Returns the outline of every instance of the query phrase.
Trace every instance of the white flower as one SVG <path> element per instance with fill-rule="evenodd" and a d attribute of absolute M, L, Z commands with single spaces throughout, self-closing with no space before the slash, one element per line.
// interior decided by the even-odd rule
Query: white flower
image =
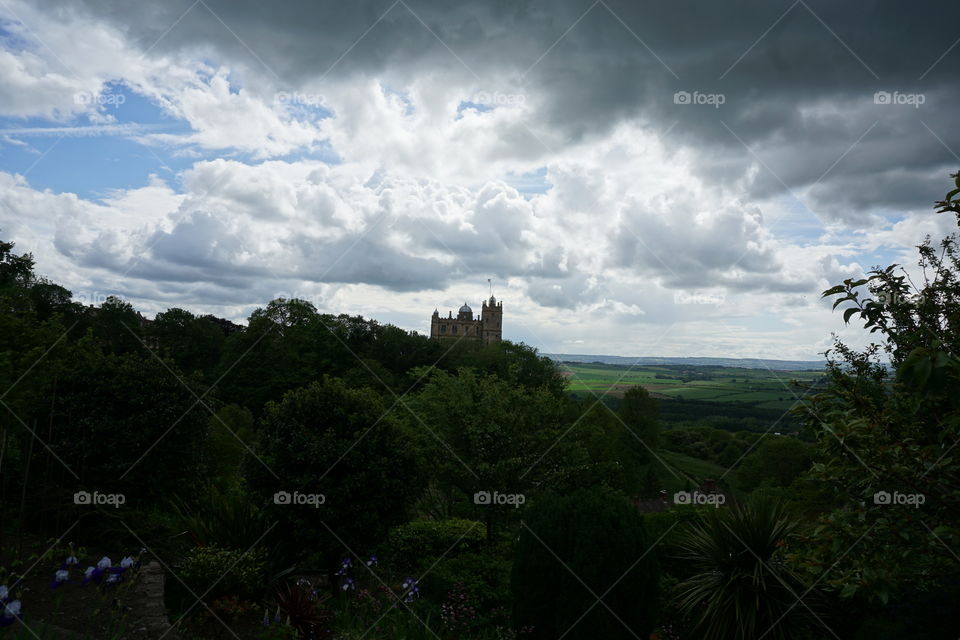
<path fill-rule="evenodd" d="M 9 588 L 5 585 L 0 585 L 0 599 L 6 599 L 9 593 Z"/>
<path fill-rule="evenodd" d="M 4 617 L 18 617 L 20 613 L 21 609 L 21 602 L 18 600 L 14 600 L 6 605 L 4 609 Z"/>
<path fill-rule="evenodd" d="M 129 556 L 127 556 L 122 559 L 120 563 L 120 567 L 125 569 L 131 567 L 135 562 L 133 558 Z"/>
<path fill-rule="evenodd" d="M 66 570 L 58 570 L 55 574 L 55 578 L 56 582 L 65 582 L 69 577 L 69 572 Z"/>
<path fill-rule="evenodd" d="M 113 583 L 118 581 L 119 577 L 117 574 L 111 573 L 109 574 L 108 574 L 106 579 L 106 583 Z"/>
<path fill-rule="evenodd" d="M 104 556 L 97 564 L 98 569 L 106 569 L 112 567 L 112 562 L 109 557 Z"/>
<path fill-rule="evenodd" d="M 68 566 L 70 566 L 78 564 L 78 559 L 74 556 L 70 556 L 66 559 L 65 564 Z"/>
<path fill-rule="evenodd" d="M 85 577 L 89 579 L 91 575 L 95 569 L 93 566 L 89 566 L 85 571 L 84 573 Z"/>

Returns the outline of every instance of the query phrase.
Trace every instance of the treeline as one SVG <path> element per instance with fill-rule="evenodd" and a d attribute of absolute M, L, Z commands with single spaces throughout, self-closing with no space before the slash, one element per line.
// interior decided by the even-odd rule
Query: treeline
<path fill-rule="evenodd" d="M 649 478 L 649 449 L 656 445 L 656 403 L 638 388 L 618 413 L 565 395 L 565 380 L 554 363 L 524 344 L 440 341 L 357 316 L 322 314 L 306 301 L 277 299 L 252 313 L 244 327 L 175 307 L 146 320 L 128 302 L 112 297 L 95 309 L 72 302 L 70 291 L 34 273 L 32 255 L 18 255 L 10 242 L 0 244 L 0 387 L 5 388 L 0 493 L 5 508 L 23 524 L 55 530 L 78 515 L 72 494 L 81 488 L 123 493 L 142 515 L 173 496 L 193 501 L 212 483 L 226 491 L 259 482 L 264 460 L 275 456 L 280 469 L 292 470 L 279 443 L 298 427 L 289 423 L 277 424 L 279 407 L 309 389 L 338 399 L 345 406 L 380 407 L 380 421 L 365 408 L 359 429 L 396 423 L 400 435 L 390 456 L 409 460 L 409 481 L 432 498 L 417 509 L 445 516 L 478 514 L 469 502 L 476 490 L 522 490 L 598 483 L 633 496 Z M 315 416 L 302 425 L 309 432 L 323 427 L 324 416 Z M 372 504 L 382 487 L 367 487 Z M 339 455 L 348 450 L 352 435 L 346 436 Z"/>

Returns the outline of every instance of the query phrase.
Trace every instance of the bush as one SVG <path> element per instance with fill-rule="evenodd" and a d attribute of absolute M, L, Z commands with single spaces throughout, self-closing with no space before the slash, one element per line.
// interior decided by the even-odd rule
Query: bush
<path fill-rule="evenodd" d="M 424 592 L 439 600 L 453 591 L 460 590 L 467 594 L 483 618 L 494 614 L 494 610 L 501 609 L 505 617 L 510 601 L 510 580 L 511 560 L 491 553 L 468 552 L 454 557 L 445 557 L 424 579 L 422 587 Z"/>
<path fill-rule="evenodd" d="M 659 572 L 654 551 L 650 548 L 642 517 L 624 497 L 605 489 L 582 489 L 566 496 L 552 496 L 531 508 L 517 545 L 511 581 L 514 603 L 514 623 L 517 628 L 532 627 L 529 638 L 603 638 L 607 639 L 648 637 L 653 629 L 659 592 Z M 602 595 L 603 605 L 595 602 Z"/>
<path fill-rule="evenodd" d="M 234 595 L 243 598 L 256 598 L 263 589 L 264 573 L 266 555 L 263 550 L 253 549 L 246 551 L 219 548 L 214 546 L 192 548 L 178 565 L 177 574 L 189 588 L 198 596 L 205 594 L 204 601 L 212 601 L 222 597 Z"/>
<path fill-rule="evenodd" d="M 389 532 L 387 544 L 387 555 L 398 569 L 414 569 L 421 568 L 425 560 L 467 551 L 479 549 L 484 542 L 486 530 L 484 525 L 477 521 L 456 518 L 444 520 L 423 520 L 410 522 L 396 527 Z M 450 550 L 456 543 L 456 549 Z"/>

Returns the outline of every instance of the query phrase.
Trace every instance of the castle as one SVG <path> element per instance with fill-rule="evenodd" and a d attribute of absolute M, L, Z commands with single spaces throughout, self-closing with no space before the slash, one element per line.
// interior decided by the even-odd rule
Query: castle
<path fill-rule="evenodd" d="M 497 302 L 492 294 L 488 300 L 482 303 L 482 315 L 474 317 L 472 310 L 466 303 L 459 309 L 457 316 L 453 317 L 452 312 L 448 312 L 448 317 L 442 318 L 436 308 L 431 319 L 430 339 L 447 339 L 448 338 L 463 339 L 475 341 L 481 341 L 486 344 L 500 341 L 502 336 L 502 302 Z"/>

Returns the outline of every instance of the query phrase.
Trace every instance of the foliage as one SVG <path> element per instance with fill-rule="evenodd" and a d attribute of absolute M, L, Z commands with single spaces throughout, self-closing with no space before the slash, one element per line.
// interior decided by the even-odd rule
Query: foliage
<path fill-rule="evenodd" d="M 565 438 L 566 406 L 547 389 L 518 386 L 496 377 L 462 369 L 454 376 L 442 371 L 422 372 L 427 380 L 418 394 L 409 401 L 407 424 L 435 483 L 455 489 L 446 510 L 451 513 L 456 500 L 472 503 L 469 513 L 485 522 L 491 540 L 505 523 L 516 520 L 522 510 L 508 504 L 481 504 L 474 499 L 476 493 L 483 492 L 526 496 L 535 486 L 568 484 L 591 465 L 587 453 L 578 443 L 575 434 Z"/>
<path fill-rule="evenodd" d="M 244 473 L 249 489 L 259 502 L 269 521 L 279 523 L 286 545 L 298 551 L 303 559 L 316 552 L 323 556 L 327 571 L 332 571 L 340 554 L 346 552 L 339 540 L 349 540 L 352 547 L 372 548 L 384 537 L 390 527 L 406 518 L 408 508 L 422 488 L 419 471 L 393 417 L 379 395 L 368 389 L 349 389 L 340 379 L 325 377 L 307 387 L 286 393 L 281 402 L 268 404 L 255 453 L 244 462 Z M 274 497 L 279 492 L 323 496 L 323 504 L 278 503 Z"/>
<path fill-rule="evenodd" d="M 532 627 L 531 638 L 592 638 L 646 638 L 652 630 L 657 608 L 659 574 L 655 552 L 651 548 L 641 517 L 626 499 L 608 490 L 582 489 L 568 495 L 547 497 L 531 508 L 517 544 L 511 582 L 514 599 L 513 618 L 516 627 Z M 596 604 L 599 596 L 604 603 Z"/>
<path fill-rule="evenodd" d="M 742 487 L 748 490 L 752 490 L 762 485 L 772 487 L 786 487 L 802 473 L 808 470 L 813 460 L 814 451 L 812 446 L 790 436 L 766 435 L 760 442 L 741 462 L 738 475 Z"/>
<path fill-rule="evenodd" d="M 504 625 L 508 623 L 511 600 L 510 579 L 512 559 L 494 550 L 485 550 L 464 553 L 446 557 L 430 570 L 423 579 L 423 590 L 432 594 L 448 594 L 456 590 L 467 597 L 478 610 L 476 620 L 478 624 L 486 626 Z"/>
<path fill-rule="evenodd" d="M 807 607 L 815 598 L 808 592 L 798 604 L 799 594 L 805 593 L 803 586 L 784 561 L 784 548 L 797 526 L 779 502 L 759 493 L 747 505 L 716 509 L 689 525 L 676 544 L 676 556 L 690 575 L 675 588 L 678 608 L 696 627 L 696 637 L 706 640 L 748 640 L 762 636 L 777 639 L 808 637 L 815 619 Z"/>
<path fill-rule="evenodd" d="M 266 560 L 265 552 L 257 548 L 245 550 L 226 549 L 214 546 L 192 548 L 177 565 L 176 570 L 177 574 L 194 593 L 208 601 L 213 601 L 226 596 L 234 595 L 248 599 L 253 599 L 262 591 L 265 575 L 264 568 Z"/>
<path fill-rule="evenodd" d="M 259 510 L 249 497 L 239 491 L 224 491 L 211 484 L 192 501 L 177 497 L 171 500 L 170 507 L 174 514 L 177 528 L 199 546 L 211 545 L 223 548 L 244 549 L 249 548 L 260 540 L 267 529 Z"/>
<path fill-rule="evenodd" d="M 835 296 L 834 308 L 845 302 L 844 321 L 858 318 L 880 341 L 858 352 L 837 341 L 831 354 L 828 387 L 799 411 L 817 440 L 818 460 L 813 469 L 813 478 L 828 488 L 841 507 L 826 513 L 807 538 L 807 547 L 796 556 L 797 565 L 818 578 L 829 567 L 821 582 L 844 598 L 861 598 L 885 603 L 914 591 L 939 591 L 960 573 L 960 562 L 952 550 L 960 541 L 960 460 L 953 453 L 960 436 L 960 358 L 960 249 L 956 233 L 941 240 L 938 251 L 929 238 L 919 246 L 919 284 L 898 264 L 872 270 L 866 278 L 846 281 L 823 292 L 825 297 Z M 938 207 L 956 212 L 955 190 Z M 881 353 L 889 358 L 890 366 L 880 360 Z M 960 173 L 953 176 L 960 186 Z"/>
<path fill-rule="evenodd" d="M 289 584 L 281 587 L 275 596 L 280 619 L 295 629 L 301 638 L 313 640 L 330 637 L 333 633 L 331 628 L 333 613 L 323 605 L 328 596 L 321 597 L 309 584 Z"/>
<path fill-rule="evenodd" d="M 426 559 L 478 549 L 485 539 L 485 526 L 477 521 L 454 518 L 439 521 L 429 520 L 419 520 L 399 525 L 391 530 L 387 539 L 387 553 L 395 567 L 407 569 L 420 569 Z"/>

